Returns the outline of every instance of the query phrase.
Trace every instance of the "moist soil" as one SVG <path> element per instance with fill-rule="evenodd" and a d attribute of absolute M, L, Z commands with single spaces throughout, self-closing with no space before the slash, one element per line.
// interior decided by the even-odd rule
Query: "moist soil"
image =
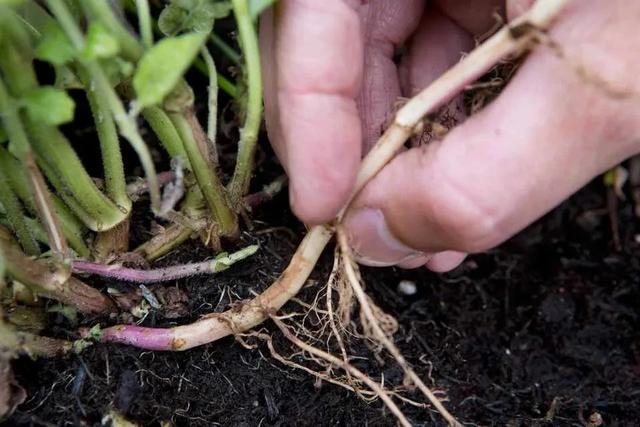
<path fill-rule="evenodd" d="M 605 205 L 605 189 L 597 181 L 507 243 L 488 253 L 471 256 L 458 270 L 440 276 L 425 270 L 367 269 L 363 271 L 368 291 L 376 303 L 399 320 L 396 342 L 418 372 L 433 388 L 445 392 L 449 410 L 468 425 L 511 425 L 596 426 L 600 416 L 605 425 L 635 425 L 640 417 L 640 278 L 640 246 L 637 242 L 638 223 L 630 203 L 621 203 L 618 210 L 622 249 L 615 252 Z M 379 400 L 367 403 L 352 392 L 320 381 L 273 359 L 265 345 L 254 339 L 250 350 L 232 337 L 182 353 L 152 352 L 119 345 L 95 345 L 78 355 L 64 359 L 31 361 L 25 357 L 13 363 L 17 379 L 29 395 L 6 425 L 99 425 L 101 417 L 112 407 L 144 425 L 159 425 L 164 421 L 193 426 L 326 426 L 349 425 L 394 426 L 396 422 Z M 230 301 L 248 297 L 267 286 L 286 265 L 304 230 L 289 212 L 285 194 L 255 210 L 252 231 L 245 233 L 241 245 L 257 241 L 262 248 L 254 258 L 216 276 L 181 280 L 164 287 L 182 291 L 189 297 L 169 320 L 160 312 L 151 312 L 142 324 L 162 326 L 188 322 L 207 312 L 224 310 Z M 385 382 L 402 382 L 402 371 L 388 360 L 383 366 L 364 346 L 352 346 L 359 367 L 373 375 L 384 374 Z M 212 253 L 194 240 L 155 264 L 166 265 L 205 259 Z M 415 425 L 443 425 L 441 419 L 433 411 L 404 404 L 401 408 Z M 327 251 L 302 299 L 313 297 L 312 287 L 321 286 L 332 264 L 331 251 Z M 272 324 L 265 325 L 280 353 L 291 354 L 295 349 Z M 74 330 L 67 320 L 53 315 L 50 335 L 67 336 Z M 396 289 L 400 280 L 415 281 L 418 293 L 407 297 Z M 96 287 L 133 288 L 128 284 L 87 278 Z M 133 229 L 149 229 L 149 217 L 135 218 Z M 82 324 L 106 323 L 109 319 L 88 318 Z M 288 310 L 299 310 L 301 306 L 289 302 Z M 416 393 L 407 392 L 407 398 L 421 399 Z M 133 237 L 144 241 L 144 232 Z"/>

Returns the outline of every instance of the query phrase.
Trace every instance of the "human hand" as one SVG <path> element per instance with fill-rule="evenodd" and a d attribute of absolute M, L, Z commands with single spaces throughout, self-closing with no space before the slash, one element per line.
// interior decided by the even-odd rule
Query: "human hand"
<path fill-rule="evenodd" d="M 443 140 L 402 152 L 379 173 L 355 200 L 345 220 L 354 249 L 364 264 L 414 267 L 425 264 L 435 271 L 446 271 L 461 262 L 466 252 L 484 251 L 502 242 L 562 201 L 599 173 L 640 151 L 640 83 L 635 75 L 640 69 L 640 38 L 634 36 L 640 17 L 640 3 L 623 1 L 573 0 L 549 33 L 565 55 L 543 46 L 532 53 L 500 96 L 491 104 L 451 131 Z M 460 53 L 473 47 L 471 34 L 480 34 L 492 25 L 492 13 L 505 3 L 498 0 L 475 1 L 471 7 L 465 0 L 441 0 L 427 6 L 423 0 L 374 0 L 363 3 L 353 0 L 284 0 L 261 21 L 261 43 L 265 81 L 265 108 L 269 134 L 276 151 L 291 179 L 290 192 L 293 211 L 306 223 L 319 223 L 331 219 L 348 199 L 362 155 L 374 143 L 387 122 L 400 95 L 411 96 L 460 59 Z M 506 12 L 509 18 L 523 11 L 532 1 L 507 1 Z M 409 40 L 409 49 L 397 67 L 393 60 L 394 48 Z M 460 119 L 459 99 L 449 107 Z"/>

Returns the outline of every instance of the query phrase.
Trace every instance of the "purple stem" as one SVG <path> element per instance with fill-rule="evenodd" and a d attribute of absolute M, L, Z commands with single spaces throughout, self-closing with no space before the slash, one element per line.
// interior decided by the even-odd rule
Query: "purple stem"
<path fill-rule="evenodd" d="M 171 351 L 175 349 L 172 330 L 163 328 L 152 328 L 133 325 L 118 325 L 101 330 L 100 342 L 111 342 L 129 345 L 144 349 L 160 351 Z"/>
<path fill-rule="evenodd" d="M 145 284 L 158 282 L 175 280 L 200 274 L 214 273 L 215 262 L 211 261 L 200 262 L 149 270 L 136 269 L 112 265 L 108 265 L 79 260 L 72 261 L 72 269 L 74 273 L 87 273 L 120 280 L 125 281 Z"/>

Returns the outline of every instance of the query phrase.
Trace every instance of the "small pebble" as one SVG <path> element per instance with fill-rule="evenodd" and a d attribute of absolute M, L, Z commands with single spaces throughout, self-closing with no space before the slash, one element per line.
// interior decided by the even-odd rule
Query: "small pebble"
<path fill-rule="evenodd" d="M 400 294 L 407 296 L 411 296 L 416 294 L 417 290 L 416 283 L 412 281 L 408 280 L 403 280 L 398 283 L 397 290 Z"/>

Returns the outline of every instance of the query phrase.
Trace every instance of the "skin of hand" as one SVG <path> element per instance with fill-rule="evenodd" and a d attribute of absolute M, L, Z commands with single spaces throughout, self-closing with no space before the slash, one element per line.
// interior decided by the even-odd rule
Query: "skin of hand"
<path fill-rule="evenodd" d="M 448 110 L 460 123 L 440 141 L 409 149 L 397 155 L 360 193 L 345 219 L 351 243 L 361 263 L 372 265 L 426 266 L 435 271 L 448 271 L 462 262 L 466 253 L 483 251 L 496 246 L 553 208 L 596 176 L 640 150 L 640 42 L 636 28 L 640 19 L 640 3 L 621 0 L 572 0 L 548 33 L 563 54 L 543 45 L 533 51 L 495 101 L 465 120 L 460 97 L 449 103 Z M 361 159 L 391 119 L 398 100 L 424 88 L 474 46 L 473 36 L 487 32 L 495 23 L 495 13 L 511 19 L 526 10 L 534 1 L 468 0 L 322 0 L 282 0 L 262 18 L 260 26 L 265 86 L 265 112 L 270 139 L 290 178 L 290 199 L 295 215 L 308 224 L 322 223 L 333 218 L 349 197 Z M 401 45 L 405 48 L 400 61 L 394 60 Z"/>

